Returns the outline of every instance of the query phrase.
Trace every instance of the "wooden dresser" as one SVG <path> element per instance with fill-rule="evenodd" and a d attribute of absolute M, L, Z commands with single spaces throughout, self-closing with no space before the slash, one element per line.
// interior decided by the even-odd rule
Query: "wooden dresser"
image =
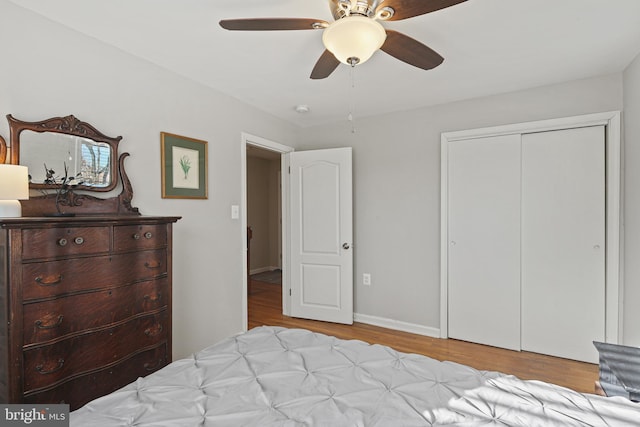
<path fill-rule="evenodd" d="M 95 398 L 113 391 L 168 364 L 171 360 L 172 224 L 180 218 L 131 215 L 110 215 L 67 218 L 30 217 L 0 220 L 0 402 L 23 403 L 69 403 L 72 411 Z"/>

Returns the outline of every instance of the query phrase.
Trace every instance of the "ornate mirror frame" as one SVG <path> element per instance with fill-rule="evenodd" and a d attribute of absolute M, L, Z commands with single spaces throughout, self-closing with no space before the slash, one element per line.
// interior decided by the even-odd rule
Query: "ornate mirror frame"
<path fill-rule="evenodd" d="M 79 120 L 72 115 L 64 117 L 56 117 L 37 122 L 27 122 L 19 120 L 9 114 L 7 117 L 10 129 L 10 156 L 12 164 L 20 164 L 21 138 L 22 132 L 26 130 L 41 133 L 53 133 L 88 138 L 94 141 L 107 144 L 110 148 L 110 171 L 111 181 L 108 186 L 100 187 L 88 186 L 80 184 L 76 186 L 77 190 L 104 192 L 112 191 L 117 185 L 117 160 L 118 145 L 122 138 L 121 136 L 115 137 L 110 137 L 105 135 L 88 123 Z M 57 187 L 57 184 L 37 183 L 30 183 L 30 188 L 37 189 L 52 189 Z"/>
<path fill-rule="evenodd" d="M 30 199 L 21 201 L 23 216 L 43 216 L 53 214 L 58 210 L 60 204 L 68 215 L 98 215 L 103 214 L 114 215 L 139 215 L 138 209 L 131 206 L 133 191 L 130 181 L 124 169 L 124 160 L 130 153 L 123 153 L 118 156 L 118 146 L 122 136 L 110 137 L 105 135 L 90 124 L 79 120 L 74 116 L 56 117 L 36 122 L 29 122 L 18 120 L 8 113 L 7 118 L 10 129 L 10 163 L 15 164 L 20 164 L 20 135 L 22 131 L 29 130 L 40 133 L 45 132 L 51 132 L 87 138 L 110 145 L 111 151 L 111 170 L 112 182 L 107 186 L 98 188 L 84 185 L 74 185 L 72 191 L 65 192 L 64 199 L 60 198 L 60 184 L 30 184 L 31 190 L 39 190 L 43 195 L 34 197 L 32 192 Z M 120 194 L 115 197 L 98 198 L 89 194 L 95 192 L 108 192 L 116 189 L 120 183 L 122 187 Z M 0 138 L 0 163 L 5 163 L 7 148 L 5 141 Z"/>
<path fill-rule="evenodd" d="M 7 146 L 5 141 L 3 137 L 0 134 L 0 164 L 4 164 L 6 160 Z"/>

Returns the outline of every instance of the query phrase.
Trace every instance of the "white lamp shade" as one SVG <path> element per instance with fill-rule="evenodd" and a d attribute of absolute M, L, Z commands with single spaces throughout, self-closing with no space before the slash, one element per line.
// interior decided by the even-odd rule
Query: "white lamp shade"
<path fill-rule="evenodd" d="M 325 29 L 323 33 L 323 42 L 326 48 L 341 62 L 350 65 L 355 65 L 350 63 L 349 58 L 357 58 L 359 64 L 363 63 L 369 59 L 383 44 L 386 39 L 386 32 L 383 26 L 373 19 L 362 16 L 348 16 L 334 22 Z"/>
<path fill-rule="evenodd" d="M 29 198 L 29 188 L 28 169 L 26 166 L 6 164 L 0 164 L 0 200 L 25 200 Z"/>

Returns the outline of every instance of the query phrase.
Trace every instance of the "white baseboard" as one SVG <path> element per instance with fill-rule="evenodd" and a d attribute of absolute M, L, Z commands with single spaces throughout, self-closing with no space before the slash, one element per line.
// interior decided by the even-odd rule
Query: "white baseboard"
<path fill-rule="evenodd" d="M 268 266 L 266 267 L 262 267 L 250 270 L 249 274 L 251 275 L 269 271 L 274 271 L 272 270 L 280 269 L 280 267 L 272 266 Z"/>
<path fill-rule="evenodd" d="M 440 338 L 440 328 L 434 328 L 391 319 L 356 313 L 354 313 L 354 321 L 395 330 L 417 334 L 436 338 Z"/>

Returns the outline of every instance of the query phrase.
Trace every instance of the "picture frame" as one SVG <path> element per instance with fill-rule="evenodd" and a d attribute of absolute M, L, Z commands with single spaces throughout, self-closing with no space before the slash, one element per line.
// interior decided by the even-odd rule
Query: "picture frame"
<path fill-rule="evenodd" d="M 193 199 L 208 199 L 208 142 L 166 132 L 161 132 L 161 146 L 162 198 Z"/>

